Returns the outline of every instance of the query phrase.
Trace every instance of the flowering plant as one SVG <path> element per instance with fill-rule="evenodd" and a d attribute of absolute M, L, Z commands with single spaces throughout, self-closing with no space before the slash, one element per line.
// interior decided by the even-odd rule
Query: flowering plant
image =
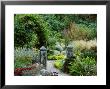
<path fill-rule="evenodd" d="M 23 73 L 22 72 L 26 70 L 32 70 L 34 68 L 31 67 L 29 68 L 16 68 L 14 71 L 15 76 L 22 76 Z"/>

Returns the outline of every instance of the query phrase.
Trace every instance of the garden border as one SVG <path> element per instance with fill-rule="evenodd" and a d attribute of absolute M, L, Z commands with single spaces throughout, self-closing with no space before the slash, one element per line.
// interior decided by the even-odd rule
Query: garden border
<path fill-rule="evenodd" d="M 100 1 L 96 0 L 98 1 L 2 1 L 1 4 L 1 60 L 2 58 L 1 63 L 1 87 L 7 89 L 22 89 L 26 88 L 27 89 L 32 89 L 30 88 L 34 89 L 39 88 L 39 89 L 48 88 L 46 89 L 55 88 L 62 88 L 62 86 L 46 85 L 45 86 L 43 85 L 44 86 L 38 85 L 19 85 L 21 86 L 17 85 L 5 85 L 5 6 L 8 5 L 106 5 L 107 8 L 105 9 L 107 10 L 106 13 L 106 18 L 107 16 L 106 23 L 107 23 L 106 26 L 107 27 L 106 30 L 106 35 L 107 33 L 106 38 L 106 65 L 107 63 L 106 68 L 107 72 L 106 70 L 107 77 L 106 80 L 107 78 L 106 82 L 108 82 L 105 84 L 109 85 L 110 83 L 108 76 L 110 75 L 108 71 L 109 68 L 108 67 L 110 61 L 108 60 L 110 57 L 109 52 L 110 54 L 110 47 L 109 49 L 110 41 L 107 39 L 110 37 L 109 32 L 110 34 L 110 24 L 109 26 L 110 20 L 110 1 Z M 75 88 L 80 86 L 73 86 L 71 86 Z M 68 87 L 66 88 L 70 87 L 66 85 L 65 87 Z M 91 88 L 95 86 L 90 86 Z M 83 87 L 88 87 L 86 86 L 85 86 Z M 102 87 L 105 88 L 105 86 Z M 80 87 L 82 87 L 81 85 Z"/>

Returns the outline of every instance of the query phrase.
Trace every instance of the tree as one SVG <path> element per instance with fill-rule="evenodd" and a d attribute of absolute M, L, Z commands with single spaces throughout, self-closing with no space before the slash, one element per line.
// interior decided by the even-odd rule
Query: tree
<path fill-rule="evenodd" d="M 43 19 L 43 17 L 39 15 L 29 14 L 18 14 L 13 18 L 15 18 L 14 21 L 15 21 L 14 28 L 14 37 L 15 35 L 14 39 L 15 43 L 15 47 L 23 47 L 25 45 L 29 45 L 29 44 L 32 40 L 33 33 L 34 34 L 36 34 L 36 41 L 38 38 L 38 42 L 35 43 L 35 46 L 40 48 L 42 45 L 46 46 L 46 42 L 48 37 L 48 31 L 49 29 L 47 24 Z"/>

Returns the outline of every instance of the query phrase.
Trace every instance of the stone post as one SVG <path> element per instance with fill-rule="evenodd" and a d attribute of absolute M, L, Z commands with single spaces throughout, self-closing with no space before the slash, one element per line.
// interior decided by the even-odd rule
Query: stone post
<path fill-rule="evenodd" d="M 72 58 L 73 56 L 73 47 L 71 46 L 67 46 L 67 52 L 66 50 L 67 56 L 67 58 Z"/>
<path fill-rule="evenodd" d="M 47 50 L 43 45 L 40 49 L 40 64 L 44 64 L 43 65 L 46 70 L 47 64 Z"/>
<path fill-rule="evenodd" d="M 65 61 L 63 71 L 67 73 L 69 73 L 69 68 L 67 67 L 71 64 L 70 63 L 73 59 L 73 48 L 70 44 L 68 47 L 67 45 L 66 56 L 67 56 Z"/>

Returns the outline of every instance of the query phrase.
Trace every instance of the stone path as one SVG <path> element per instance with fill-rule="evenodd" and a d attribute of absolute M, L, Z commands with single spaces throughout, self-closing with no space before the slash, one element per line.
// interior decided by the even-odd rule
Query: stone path
<path fill-rule="evenodd" d="M 71 76 L 62 72 L 58 69 L 54 67 L 54 64 L 55 60 L 47 60 L 47 70 L 50 72 L 57 72 L 58 74 L 58 76 Z"/>

